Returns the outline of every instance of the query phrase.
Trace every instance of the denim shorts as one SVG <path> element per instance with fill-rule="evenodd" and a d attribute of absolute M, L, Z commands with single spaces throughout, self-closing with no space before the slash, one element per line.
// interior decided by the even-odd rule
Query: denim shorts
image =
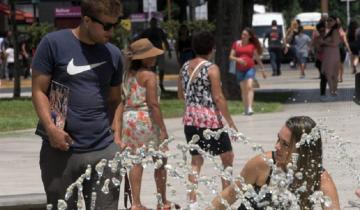
<path fill-rule="evenodd" d="M 297 52 L 297 59 L 299 64 L 306 64 L 307 60 L 307 55 L 306 54 L 308 53 L 301 52 Z"/>
<path fill-rule="evenodd" d="M 236 70 L 236 76 L 237 82 L 239 82 L 250 79 L 254 79 L 255 78 L 255 74 L 256 72 L 254 68 L 251 68 L 245 71 Z"/>

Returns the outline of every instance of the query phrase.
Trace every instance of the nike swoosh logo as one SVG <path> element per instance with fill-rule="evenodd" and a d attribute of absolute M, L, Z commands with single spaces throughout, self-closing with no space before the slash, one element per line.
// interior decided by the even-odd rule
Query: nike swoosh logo
<path fill-rule="evenodd" d="M 107 62 L 105 61 L 99 63 L 91 64 L 87 65 L 79 66 L 74 65 L 73 59 L 71 59 L 67 66 L 67 73 L 70 75 L 74 75 L 90 70 L 99 66 L 105 63 Z"/>

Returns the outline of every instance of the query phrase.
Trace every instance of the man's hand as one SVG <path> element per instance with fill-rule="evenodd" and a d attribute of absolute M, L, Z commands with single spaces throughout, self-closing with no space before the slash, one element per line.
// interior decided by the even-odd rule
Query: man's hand
<path fill-rule="evenodd" d="M 63 130 L 54 126 L 53 128 L 48 129 L 47 134 L 49 138 L 50 145 L 54 148 L 58 149 L 62 151 L 68 151 L 73 142 L 73 141 L 69 134 Z"/>

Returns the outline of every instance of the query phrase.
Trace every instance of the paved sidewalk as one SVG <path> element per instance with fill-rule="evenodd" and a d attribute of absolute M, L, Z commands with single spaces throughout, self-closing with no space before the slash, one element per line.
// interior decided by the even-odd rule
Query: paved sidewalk
<path fill-rule="evenodd" d="M 347 68 L 345 75 L 344 82 L 339 84 L 339 96 L 328 102 L 319 102 L 317 70 L 308 70 L 306 79 L 300 79 L 297 71 L 290 70 L 284 71 L 282 77 L 270 77 L 265 80 L 259 78 L 261 88 L 255 91 L 271 92 L 278 91 L 291 90 L 297 93 L 289 101 L 281 112 L 262 114 L 255 114 L 251 116 L 233 116 L 240 131 L 253 140 L 250 145 L 234 144 L 235 158 L 234 169 L 238 174 L 245 161 L 256 154 L 251 149 L 251 144 L 254 143 L 263 145 L 266 150 L 273 150 L 279 129 L 290 116 L 299 115 L 308 115 L 332 129 L 340 136 L 340 140 L 336 139 L 328 139 L 324 141 L 324 166 L 331 173 L 338 188 L 342 209 L 356 209 L 348 205 L 349 200 L 360 201 L 354 196 L 354 191 L 360 184 L 354 175 L 359 175 L 359 161 L 355 160 L 359 158 L 360 143 L 358 140 L 360 124 L 360 106 L 356 105 L 352 100 L 354 84 L 354 79 Z M 43 192 L 38 161 L 39 157 L 40 139 L 33 134 L 33 129 L 14 133 L 0 133 L 0 196 L 44 193 Z M 142 197 L 144 205 L 154 208 L 156 203 L 154 182 L 152 169 L 150 167 L 145 169 L 143 178 Z M 179 118 L 165 120 L 169 134 L 174 135 L 177 140 L 170 147 L 170 151 L 176 151 L 176 144 L 184 142 L 183 127 Z M 170 185 L 168 191 L 169 199 L 178 203 L 184 205 L 186 200 L 184 184 L 179 181 L 169 178 Z M 352 142 L 347 148 L 347 154 L 353 158 L 353 162 L 339 158 L 338 143 L 344 141 Z M 206 160 L 202 175 L 214 173 L 212 166 Z M 204 195 L 208 200 L 213 196 L 201 187 L 204 191 Z M 352 172 L 351 164 L 355 167 L 356 172 Z M 177 160 L 169 160 L 170 165 Z M 123 194 L 121 192 L 121 205 Z"/>

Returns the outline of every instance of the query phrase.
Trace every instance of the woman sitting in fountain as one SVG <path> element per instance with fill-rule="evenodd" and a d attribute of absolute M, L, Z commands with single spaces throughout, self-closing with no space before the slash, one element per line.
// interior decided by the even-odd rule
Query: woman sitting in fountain
<path fill-rule="evenodd" d="M 312 209 L 317 204 L 321 204 L 322 208 L 328 210 L 339 210 L 340 208 L 337 191 L 334 183 L 328 172 L 323 168 L 322 161 L 322 142 L 320 134 L 320 129 L 310 117 L 304 116 L 298 116 L 289 118 L 279 132 L 274 152 L 266 152 L 249 160 L 241 171 L 241 176 L 236 179 L 235 183 L 223 190 L 220 195 L 213 199 L 212 204 L 215 209 L 224 209 L 235 202 L 237 199 L 241 198 L 241 205 L 238 210 L 254 209 L 256 210 L 265 209 L 270 206 L 276 209 Z"/>

